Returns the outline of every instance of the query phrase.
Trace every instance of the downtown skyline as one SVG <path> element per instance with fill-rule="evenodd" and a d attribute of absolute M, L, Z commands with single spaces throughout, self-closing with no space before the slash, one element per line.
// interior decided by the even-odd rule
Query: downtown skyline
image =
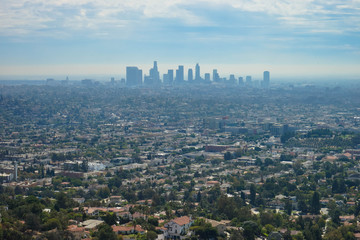
<path fill-rule="evenodd" d="M 136 66 L 126 66 L 126 78 L 122 78 L 119 82 L 125 83 L 125 81 L 127 86 L 139 86 L 143 85 L 152 86 L 169 85 L 196 84 L 202 84 L 221 83 L 225 84 L 245 86 L 250 87 L 255 87 L 270 88 L 270 71 L 263 71 L 263 77 L 260 81 L 260 79 L 253 80 L 251 75 L 241 76 L 235 77 L 235 74 L 230 74 L 229 78 L 220 74 L 217 69 L 212 69 L 212 75 L 208 72 L 201 73 L 201 68 L 199 64 L 200 63 L 196 63 L 195 68 L 191 68 L 185 69 L 183 65 L 178 65 L 177 69 L 169 69 L 164 73 L 162 74 L 159 72 L 157 60 L 153 62 L 153 67 L 150 69 L 148 74 L 144 71 Z M 110 82 L 115 83 L 115 79 L 116 78 L 112 77 Z M 195 69 L 195 76 L 193 75 L 194 71 Z M 185 73 L 187 69 L 187 75 Z"/>
<path fill-rule="evenodd" d="M 194 62 L 201 62 L 204 70 L 209 73 L 215 65 L 218 70 L 226 75 L 231 73 L 255 75 L 267 69 L 279 77 L 338 77 L 356 79 L 360 74 L 360 43 L 359 39 L 360 1 L 286 1 L 280 0 L 262 1 L 258 0 L 238 1 L 198 1 L 129 1 L 125 0 L 120 2 L 91 0 L 72 1 L 45 1 L 39 0 L 28 2 L 21 0 L 12 1 L 4 0 L 0 9 L 0 76 L 20 76 L 35 75 L 39 76 L 60 75 L 92 75 L 96 74 L 111 75 L 122 74 L 127 65 L 136 65 L 143 69 L 148 69 L 153 58 L 162 63 L 161 72 L 174 68 L 181 62 L 187 69 Z"/>

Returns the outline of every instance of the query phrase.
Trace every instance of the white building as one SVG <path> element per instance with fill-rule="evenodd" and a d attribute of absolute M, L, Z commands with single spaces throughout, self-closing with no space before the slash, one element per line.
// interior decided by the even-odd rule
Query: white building
<path fill-rule="evenodd" d="M 185 239 L 186 237 L 186 235 L 190 227 L 193 223 L 193 220 L 190 218 L 192 217 L 184 216 L 182 217 L 176 218 L 172 220 L 163 226 L 166 228 L 164 235 L 165 239 Z"/>

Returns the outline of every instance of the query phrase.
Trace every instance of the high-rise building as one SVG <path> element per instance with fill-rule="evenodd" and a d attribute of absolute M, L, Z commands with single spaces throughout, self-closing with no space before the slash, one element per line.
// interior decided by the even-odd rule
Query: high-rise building
<path fill-rule="evenodd" d="M 138 67 L 126 67 L 126 85 L 131 86 L 137 86 L 142 84 L 142 70 L 137 68 Z"/>
<path fill-rule="evenodd" d="M 168 70 L 168 74 L 167 72 L 168 76 L 168 79 L 170 84 L 172 84 L 174 81 L 174 77 L 173 70 L 172 69 Z"/>
<path fill-rule="evenodd" d="M 243 77 L 239 77 L 238 79 L 238 83 L 241 87 L 242 85 L 243 87 L 244 83 Z"/>
<path fill-rule="evenodd" d="M 156 84 L 160 83 L 160 77 L 157 65 L 157 61 L 154 61 L 154 65 L 152 69 L 151 68 L 149 74 L 150 76 Z"/>
<path fill-rule="evenodd" d="M 195 69 L 195 81 L 201 81 L 200 71 L 200 67 L 198 63 L 197 62 Z"/>
<path fill-rule="evenodd" d="M 180 65 L 179 65 L 177 70 L 176 71 L 175 83 L 177 84 L 181 84 L 184 83 L 184 66 Z"/>
<path fill-rule="evenodd" d="M 219 75 L 217 71 L 217 69 L 213 69 L 213 81 L 216 82 L 220 81 Z"/>
<path fill-rule="evenodd" d="M 252 77 L 250 76 L 246 76 L 246 84 L 247 86 L 251 86 L 252 84 Z"/>
<path fill-rule="evenodd" d="M 163 83 L 165 84 L 169 84 L 169 80 L 167 72 L 166 74 L 163 74 Z"/>
<path fill-rule="evenodd" d="M 160 75 L 158 70 L 157 63 L 158 62 L 154 61 L 154 66 L 149 71 L 149 76 L 144 75 L 144 84 L 152 86 L 155 85 L 159 85 L 161 84 Z"/>
<path fill-rule="evenodd" d="M 229 84 L 235 85 L 237 83 L 236 80 L 235 75 L 233 74 L 231 74 L 229 78 Z"/>
<path fill-rule="evenodd" d="M 270 84 L 270 72 L 268 71 L 264 71 L 263 76 L 263 87 L 265 88 L 269 88 Z"/>
<path fill-rule="evenodd" d="M 190 67 L 190 69 L 188 69 L 188 82 L 192 82 L 194 80 L 193 75 L 193 71 Z"/>
<path fill-rule="evenodd" d="M 205 75 L 205 80 L 208 84 L 211 80 L 210 77 L 210 73 L 205 73 L 204 77 Z"/>

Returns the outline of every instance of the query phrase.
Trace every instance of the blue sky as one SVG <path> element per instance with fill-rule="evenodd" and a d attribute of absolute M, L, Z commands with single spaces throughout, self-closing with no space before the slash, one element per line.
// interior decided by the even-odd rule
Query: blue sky
<path fill-rule="evenodd" d="M 175 68 L 180 64 L 193 68 L 198 61 L 204 72 L 216 68 L 225 76 L 231 72 L 239 76 L 251 74 L 260 77 L 263 70 L 271 70 L 272 76 L 287 77 L 309 76 L 357 78 L 360 74 L 360 0 L 194 0 L 52 0 L 0 0 L 0 75 L 34 75 L 38 76 L 104 74 L 119 76 L 125 74 L 125 65 L 137 65 L 147 72 L 153 60 L 157 60 L 162 73 L 169 68 Z"/>

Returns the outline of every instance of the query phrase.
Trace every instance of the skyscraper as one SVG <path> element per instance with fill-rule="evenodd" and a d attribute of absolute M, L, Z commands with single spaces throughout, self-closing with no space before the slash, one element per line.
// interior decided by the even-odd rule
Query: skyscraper
<path fill-rule="evenodd" d="M 220 79 L 219 80 L 219 75 L 217 71 L 217 69 L 213 69 L 213 80 L 214 82 L 218 82 Z"/>
<path fill-rule="evenodd" d="M 172 84 L 174 81 L 174 76 L 173 71 L 174 70 L 170 69 L 168 71 L 168 79 L 170 84 Z"/>
<path fill-rule="evenodd" d="M 205 73 L 204 77 L 205 75 L 205 81 L 206 83 L 210 83 L 211 82 L 210 77 L 210 73 Z"/>
<path fill-rule="evenodd" d="M 144 75 L 144 84 L 152 86 L 153 85 L 159 85 L 161 84 L 160 75 L 158 70 L 157 63 L 158 62 L 154 61 L 154 66 L 149 71 L 149 76 Z"/>
<path fill-rule="evenodd" d="M 175 83 L 178 84 L 182 84 L 184 81 L 184 66 L 180 65 L 179 65 L 177 70 L 176 71 Z"/>
<path fill-rule="evenodd" d="M 166 73 L 167 74 L 163 74 L 163 84 L 167 84 L 168 86 L 169 82 L 168 74 Z"/>
<path fill-rule="evenodd" d="M 194 80 L 193 77 L 193 71 L 190 67 L 190 69 L 188 69 L 188 82 L 192 82 Z"/>
<path fill-rule="evenodd" d="M 126 67 L 126 85 L 131 86 L 137 86 L 142 84 L 142 70 L 137 68 L 138 67 Z"/>
<path fill-rule="evenodd" d="M 268 71 L 264 71 L 263 76 L 263 87 L 265 88 L 269 88 L 270 84 L 270 72 Z"/>
<path fill-rule="evenodd" d="M 252 84 L 252 80 L 251 76 L 246 76 L 246 84 L 247 86 L 251 86 Z"/>
<path fill-rule="evenodd" d="M 163 83 L 167 85 L 169 85 L 173 84 L 173 70 L 168 70 L 167 74 L 163 74 Z"/>
<path fill-rule="evenodd" d="M 201 81 L 200 71 L 200 67 L 198 63 L 197 62 L 195 69 L 195 81 Z"/>
<path fill-rule="evenodd" d="M 241 87 L 242 85 L 243 87 L 244 83 L 243 77 L 239 77 L 238 79 L 238 83 Z"/>
<path fill-rule="evenodd" d="M 233 85 L 237 84 L 236 79 L 234 75 L 235 74 L 231 74 L 229 78 L 229 82 L 228 83 Z"/>
<path fill-rule="evenodd" d="M 160 82 L 160 77 L 157 65 L 157 61 L 154 61 L 154 65 L 152 69 L 150 69 L 149 76 L 150 74 L 150 78 L 152 78 L 152 79 L 155 84 L 159 84 Z"/>

